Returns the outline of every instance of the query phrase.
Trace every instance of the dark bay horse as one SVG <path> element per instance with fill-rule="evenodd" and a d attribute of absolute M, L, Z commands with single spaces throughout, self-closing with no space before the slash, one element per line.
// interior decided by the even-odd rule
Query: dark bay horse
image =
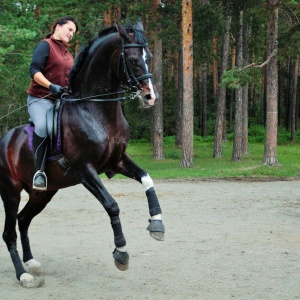
<path fill-rule="evenodd" d="M 81 183 L 97 198 L 109 215 L 114 236 L 115 248 L 113 255 L 116 266 L 122 270 L 127 270 L 129 258 L 119 216 L 119 206 L 108 192 L 99 178 L 99 174 L 104 173 L 110 178 L 115 174 L 120 174 L 136 180 L 141 183 L 144 188 L 148 202 L 150 216 L 148 230 L 151 236 L 158 240 L 164 240 L 164 226 L 161 219 L 161 209 L 153 186 L 153 182 L 148 173 L 135 164 L 125 151 L 129 140 L 129 127 L 123 115 L 120 102 L 124 97 L 124 84 L 131 92 L 131 98 L 140 98 L 147 107 L 153 105 L 156 99 L 154 86 L 152 84 L 149 68 L 151 54 L 147 46 L 147 39 L 144 32 L 142 23 L 138 21 L 134 26 L 124 26 L 118 25 L 105 29 L 81 51 L 76 60 L 70 75 L 70 86 L 71 94 L 61 99 L 60 114 L 60 134 L 61 140 L 60 159 L 48 160 L 46 166 L 48 181 L 47 191 L 36 191 L 32 189 L 32 179 L 35 171 L 32 155 L 29 144 L 29 134 L 24 130 L 28 125 L 16 127 L 7 132 L 0 141 L 0 193 L 4 204 L 5 214 L 5 222 L 3 236 L 15 268 L 17 278 L 25 288 L 35 286 L 34 278 L 29 272 L 40 272 L 41 264 L 34 259 L 31 251 L 28 234 L 29 226 L 33 218 L 43 210 L 58 190 Z M 18 213 L 21 191 L 26 190 L 29 196 L 29 200 L 22 211 Z M 17 237 L 16 226 L 18 222 L 23 254 L 23 263 L 17 251 Z"/>

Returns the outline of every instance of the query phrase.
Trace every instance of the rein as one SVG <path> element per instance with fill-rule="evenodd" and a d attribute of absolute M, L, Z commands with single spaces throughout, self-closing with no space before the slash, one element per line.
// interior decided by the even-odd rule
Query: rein
<path fill-rule="evenodd" d="M 68 93 L 63 93 L 61 97 L 64 101 L 71 102 L 84 101 L 99 102 L 103 102 L 118 101 L 130 99 L 130 100 L 134 99 L 137 95 L 139 91 L 133 92 L 131 92 L 131 94 L 127 96 L 120 97 L 114 98 L 98 98 L 101 97 L 109 96 L 113 95 L 124 94 L 129 90 L 124 89 L 124 90 L 116 92 L 110 93 L 102 94 L 91 96 L 80 98 L 65 98 L 70 94 Z"/>

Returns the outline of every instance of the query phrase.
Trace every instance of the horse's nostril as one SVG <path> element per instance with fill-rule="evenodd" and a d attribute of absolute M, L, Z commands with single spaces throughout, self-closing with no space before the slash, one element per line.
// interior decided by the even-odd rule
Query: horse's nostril
<path fill-rule="evenodd" d="M 145 98 L 148 100 L 151 100 L 151 96 L 152 95 L 148 94 L 146 96 L 145 94 Z"/>

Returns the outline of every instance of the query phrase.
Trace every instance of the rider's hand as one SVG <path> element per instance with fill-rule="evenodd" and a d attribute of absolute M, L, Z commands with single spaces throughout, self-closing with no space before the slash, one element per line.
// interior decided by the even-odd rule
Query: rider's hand
<path fill-rule="evenodd" d="M 54 84 L 50 84 L 49 88 L 51 92 L 52 95 L 56 97 L 62 96 L 61 95 L 63 92 L 63 88 L 59 85 Z"/>

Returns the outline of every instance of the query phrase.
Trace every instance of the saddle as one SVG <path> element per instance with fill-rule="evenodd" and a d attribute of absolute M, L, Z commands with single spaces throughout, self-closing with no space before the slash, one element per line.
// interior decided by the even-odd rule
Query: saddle
<path fill-rule="evenodd" d="M 46 118 L 47 130 L 49 141 L 51 151 L 55 150 L 60 151 L 61 149 L 60 131 L 58 130 L 60 127 L 60 117 L 59 119 L 61 109 L 62 107 L 62 103 L 61 99 L 57 99 L 55 103 L 52 108 L 50 108 L 47 112 Z"/>

